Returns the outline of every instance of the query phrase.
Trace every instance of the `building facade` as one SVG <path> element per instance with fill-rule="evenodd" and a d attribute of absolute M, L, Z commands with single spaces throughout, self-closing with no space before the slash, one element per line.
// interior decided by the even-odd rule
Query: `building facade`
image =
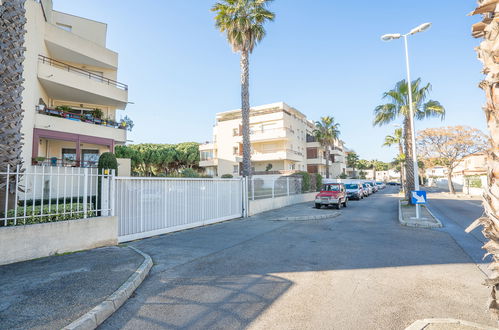
<path fill-rule="evenodd" d="M 118 67 L 118 54 L 106 48 L 107 24 L 52 10 L 52 0 L 28 0 L 25 5 L 27 18 L 25 46 L 23 108 L 25 112 L 23 122 L 22 132 L 24 136 L 23 158 L 25 165 L 78 166 L 95 166 L 100 154 L 109 151 L 113 152 L 115 144 L 125 144 L 127 135 L 127 123 L 118 121 L 117 110 L 125 110 L 128 99 L 128 86 L 117 81 Z"/>
<path fill-rule="evenodd" d="M 315 139 L 312 134 L 315 125 L 304 114 L 283 102 L 280 102 L 251 108 L 250 115 L 250 131 L 252 170 L 254 175 L 264 175 L 269 174 L 285 175 L 303 171 L 325 175 L 326 171 L 325 149 Z M 217 176 L 228 174 L 239 176 L 241 172 L 242 154 L 242 128 L 241 109 L 216 114 L 216 123 L 213 130 L 213 142 L 205 144 L 200 146 L 200 165 L 208 175 Z M 331 150 L 330 177 L 334 178 L 343 173 L 346 167 L 342 141 L 337 141 L 336 146 Z"/>

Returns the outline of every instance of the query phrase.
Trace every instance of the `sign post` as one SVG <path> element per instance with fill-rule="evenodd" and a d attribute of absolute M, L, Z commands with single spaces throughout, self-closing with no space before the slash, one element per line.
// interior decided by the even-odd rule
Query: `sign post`
<path fill-rule="evenodd" d="M 427 200 L 427 195 L 426 191 L 418 190 L 414 191 L 411 191 L 411 203 L 416 205 L 416 218 L 419 219 L 420 219 L 419 205 L 421 205 L 426 204 Z"/>

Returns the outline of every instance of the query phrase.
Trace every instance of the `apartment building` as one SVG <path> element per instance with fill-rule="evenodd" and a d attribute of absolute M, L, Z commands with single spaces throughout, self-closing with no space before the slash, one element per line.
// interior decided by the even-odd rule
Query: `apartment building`
<path fill-rule="evenodd" d="M 312 134 L 315 125 L 303 113 L 283 102 L 279 102 L 250 108 L 250 132 L 252 167 L 253 175 L 284 175 L 291 174 L 301 171 L 307 171 L 311 173 L 319 173 L 325 176 L 326 168 L 325 149 L 316 141 Z M 213 129 L 213 142 L 205 144 L 200 146 L 200 165 L 208 175 L 218 176 L 229 174 L 240 176 L 242 163 L 242 128 L 241 109 L 216 114 L 216 123 Z M 330 173 L 331 178 L 336 177 L 345 171 L 346 167 L 342 141 L 338 141 L 335 147 L 331 152 Z"/>
<path fill-rule="evenodd" d="M 100 154 L 109 151 L 114 151 L 114 145 L 125 144 L 127 137 L 127 125 L 126 121 L 118 122 L 117 110 L 126 109 L 128 98 L 128 86 L 117 81 L 118 67 L 118 54 L 106 47 L 107 24 L 53 10 L 52 0 L 28 0 L 25 7 L 27 15 L 24 70 L 23 108 L 25 112 L 22 130 L 24 137 L 23 159 L 26 165 L 79 166 L 95 166 Z"/>

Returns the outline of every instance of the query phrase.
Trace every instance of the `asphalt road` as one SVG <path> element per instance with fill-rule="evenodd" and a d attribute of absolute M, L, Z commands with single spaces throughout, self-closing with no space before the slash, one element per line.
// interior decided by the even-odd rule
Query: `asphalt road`
<path fill-rule="evenodd" d="M 101 329 L 244 329 L 403 329 L 419 318 L 456 318 L 494 326 L 485 308 L 489 290 L 481 284 L 485 276 L 450 233 L 442 231 L 402 227 L 397 222 L 397 201 L 389 188 L 362 201 L 352 201 L 339 217 L 328 220 L 302 221 L 271 221 L 280 214 L 273 213 L 138 241 L 132 244 L 151 255 L 155 264 L 151 273 L 131 299 L 102 325 Z M 293 208 L 281 209 L 282 217 L 293 212 Z M 302 204 L 302 208 L 310 208 L 311 204 Z"/>

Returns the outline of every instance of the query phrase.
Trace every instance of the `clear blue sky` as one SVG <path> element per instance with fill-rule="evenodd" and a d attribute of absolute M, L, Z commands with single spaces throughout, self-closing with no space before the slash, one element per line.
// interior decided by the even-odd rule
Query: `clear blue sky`
<path fill-rule="evenodd" d="M 363 158 L 390 161 L 396 153 L 395 149 L 380 147 L 385 135 L 393 131 L 393 126 L 372 128 L 373 108 L 381 102 L 381 94 L 406 76 L 402 41 L 383 43 L 379 37 L 385 33 L 404 33 L 423 22 L 433 22 L 433 28 L 411 38 L 412 75 L 433 84 L 432 98 L 440 101 L 447 109 L 446 121 L 430 120 L 417 123 L 417 128 L 464 124 L 485 130 L 485 120 L 481 107 L 484 102 L 483 92 L 476 86 L 482 78 L 480 65 L 473 49 L 480 42 L 470 37 L 470 26 L 480 18 L 466 16 L 474 7 L 476 1 L 434 0 L 407 1 L 393 0 L 328 1 L 276 0 L 271 8 L 276 14 L 276 20 L 267 26 L 268 36 L 256 49 L 251 58 L 251 105 L 284 101 L 315 120 L 324 115 L 333 115 L 341 125 L 342 139 Z M 240 107 L 239 56 L 232 52 L 224 37 L 214 27 L 211 7 L 215 0 L 105 0 L 54 0 L 55 9 L 108 23 L 108 47 L 120 53 L 119 80 L 130 85 L 129 100 L 136 103 L 123 111 L 135 121 L 135 127 L 129 138 L 135 142 L 173 143 L 185 141 L 210 141 L 215 113 Z"/>

